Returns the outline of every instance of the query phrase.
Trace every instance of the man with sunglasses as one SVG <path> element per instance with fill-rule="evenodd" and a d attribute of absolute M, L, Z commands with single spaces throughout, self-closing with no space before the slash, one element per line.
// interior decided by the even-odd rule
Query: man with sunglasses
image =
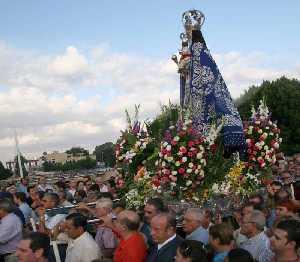
<path fill-rule="evenodd" d="M 272 262 L 300 262 L 300 258 L 297 253 L 297 250 L 300 246 L 300 222 L 297 220 L 284 220 L 279 222 L 277 226 L 274 231 L 274 235 L 271 238 L 271 248 L 275 254 Z"/>

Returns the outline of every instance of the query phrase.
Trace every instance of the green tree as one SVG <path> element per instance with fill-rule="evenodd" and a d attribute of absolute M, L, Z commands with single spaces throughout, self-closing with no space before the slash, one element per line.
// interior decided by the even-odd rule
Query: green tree
<path fill-rule="evenodd" d="M 72 154 L 74 156 L 78 156 L 82 154 L 86 156 L 90 155 L 89 154 L 89 151 L 83 148 L 79 147 L 73 147 L 65 152 L 68 154 Z"/>
<path fill-rule="evenodd" d="M 11 175 L 12 177 L 12 172 L 8 169 L 5 168 L 1 161 L 0 162 L 0 180 L 3 180 L 9 178 Z"/>
<path fill-rule="evenodd" d="M 114 167 L 116 162 L 115 153 L 115 145 L 111 142 L 107 142 L 103 144 L 95 147 L 95 149 L 93 153 L 94 154 L 96 155 L 96 160 L 102 162 L 104 162 L 107 167 Z"/>
<path fill-rule="evenodd" d="M 251 114 L 251 108 L 253 104 L 256 108 L 259 104 L 259 101 L 264 98 L 269 109 L 272 113 L 271 120 L 277 120 L 277 123 L 282 132 L 281 134 L 283 141 L 281 148 L 286 155 L 291 155 L 300 152 L 300 81 L 295 79 L 287 79 L 286 77 L 282 77 L 274 81 L 264 81 L 260 86 L 252 87 L 241 97 L 238 100 L 238 109 L 243 120 L 248 120 Z"/>

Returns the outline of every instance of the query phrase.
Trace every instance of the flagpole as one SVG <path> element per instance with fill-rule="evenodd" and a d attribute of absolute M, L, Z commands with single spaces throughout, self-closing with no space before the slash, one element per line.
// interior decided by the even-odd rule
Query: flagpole
<path fill-rule="evenodd" d="M 15 142 L 17 155 L 17 159 L 20 173 L 20 177 L 22 178 L 24 177 L 23 172 L 22 166 L 21 164 L 21 160 L 19 146 L 18 142 L 16 129 L 14 130 L 15 136 Z"/>

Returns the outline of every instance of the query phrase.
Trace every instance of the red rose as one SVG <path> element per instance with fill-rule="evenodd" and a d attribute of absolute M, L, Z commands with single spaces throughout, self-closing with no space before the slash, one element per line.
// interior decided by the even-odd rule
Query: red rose
<path fill-rule="evenodd" d="M 185 169 L 184 168 L 180 168 L 178 171 L 179 174 L 183 174 L 185 171 Z"/>
<path fill-rule="evenodd" d="M 193 152 L 188 152 L 188 156 L 191 157 L 193 157 L 194 153 L 193 155 Z"/>
<path fill-rule="evenodd" d="M 217 146 L 218 145 L 214 144 L 210 146 L 210 149 L 214 154 L 217 150 Z"/>
<path fill-rule="evenodd" d="M 177 144 L 177 141 L 173 140 L 171 141 L 171 145 L 173 145 L 173 146 Z"/>
<path fill-rule="evenodd" d="M 184 154 L 187 153 L 187 149 L 186 148 L 182 146 L 181 148 L 180 146 L 180 152 Z"/>
<path fill-rule="evenodd" d="M 193 142 L 195 141 L 189 141 L 188 144 L 189 147 L 193 147 L 195 143 Z"/>

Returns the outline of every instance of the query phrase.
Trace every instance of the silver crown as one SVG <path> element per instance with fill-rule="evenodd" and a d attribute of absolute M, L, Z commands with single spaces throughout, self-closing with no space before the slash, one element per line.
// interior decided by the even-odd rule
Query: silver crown
<path fill-rule="evenodd" d="M 182 22 L 184 26 L 185 29 L 184 38 L 186 38 L 189 40 L 191 40 L 192 36 L 192 32 L 193 30 L 197 30 L 200 31 L 203 24 L 205 20 L 205 16 L 201 11 L 197 10 L 189 10 L 185 12 L 184 12 L 182 16 Z M 181 38 L 183 41 L 182 37 L 181 35 Z"/>

